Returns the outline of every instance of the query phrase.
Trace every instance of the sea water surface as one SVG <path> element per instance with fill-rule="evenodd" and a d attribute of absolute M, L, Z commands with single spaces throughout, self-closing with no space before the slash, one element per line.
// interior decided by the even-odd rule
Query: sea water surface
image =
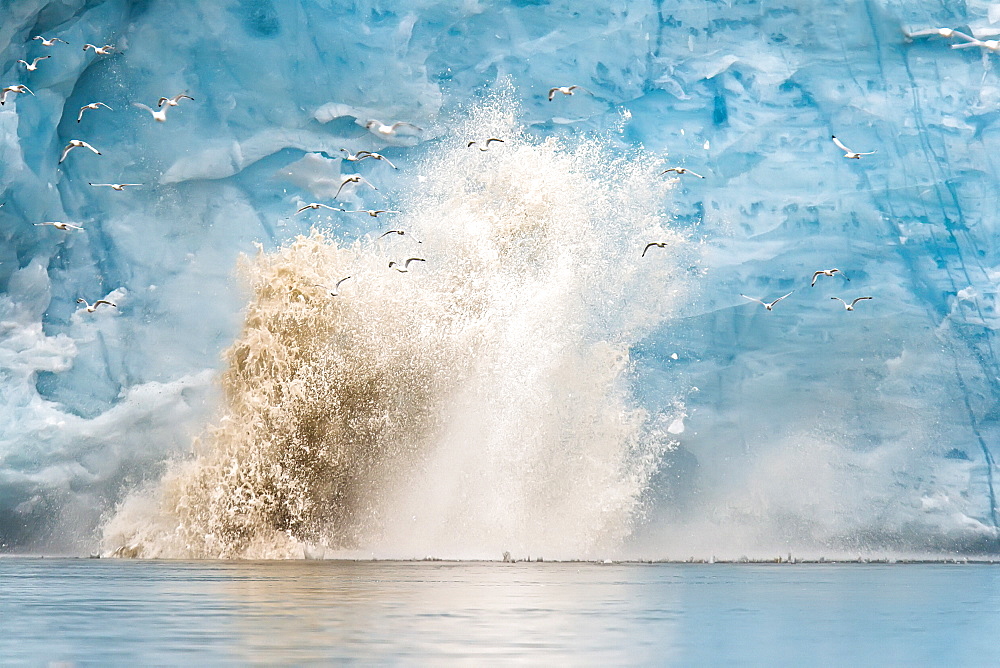
<path fill-rule="evenodd" d="M 5 558 L 0 559 L 0 663 L 7 665 L 248 665 L 360 663 L 488 665 L 518 663 L 557 665 L 997 665 L 1000 657 L 1000 570 L 992 565 L 932 564 L 676 564 L 381 562 L 341 561 L 223 562 Z"/>

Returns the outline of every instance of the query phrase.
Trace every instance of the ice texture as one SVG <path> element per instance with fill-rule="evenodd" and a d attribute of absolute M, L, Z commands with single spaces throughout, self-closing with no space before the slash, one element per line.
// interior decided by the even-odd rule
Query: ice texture
<path fill-rule="evenodd" d="M 985 40 L 1000 34 L 998 4 L 887 0 L 808 3 L 777 0 L 606 2 L 452 0 L 212 0 L 198 3 L 157 0 L 11 0 L 0 5 L 0 84 L 26 83 L 34 94 L 10 95 L 0 115 L 0 549 L 84 552 L 97 544 L 97 526 L 131 490 L 156 483 L 169 459 L 184 457 L 215 411 L 222 352 L 237 339 L 250 291 L 234 272 L 239 254 L 274 250 L 319 224 L 343 244 L 385 227 L 379 219 L 320 210 L 294 215 L 304 203 L 332 200 L 344 177 L 359 172 L 379 187 L 350 192 L 347 208 L 391 208 L 422 188 L 410 169 L 441 142 L 456 141 L 450 128 L 491 90 L 509 81 L 519 100 L 518 121 L 537 142 L 551 136 L 569 144 L 593 134 L 609 135 L 613 151 L 634 149 L 705 176 L 673 175 L 664 224 L 700 243 L 699 287 L 685 307 L 631 348 L 631 399 L 650 417 L 646 427 L 673 441 L 630 521 L 629 537 L 606 546 L 609 552 L 647 558 L 799 554 L 998 551 L 995 454 L 1000 437 L 1000 365 L 995 347 L 1000 266 L 996 215 L 1000 53 L 939 35 L 907 37 L 906 33 L 947 26 Z M 423 130 L 383 139 L 361 126 L 368 119 L 411 122 Z M 188 92 L 162 124 L 134 105 Z M 380 151 L 395 164 L 344 161 L 340 149 Z M 59 165 L 60 152 L 70 139 L 85 139 L 103 154 L 76 149 Z M 79 298 L 115 300 L 116 308 L 80 313 Z M 877 151 L 858 160 L 845 160 L 831 135 L 857 151 Z M 547 100 L 550 87 L 573 84 L 588 90 Z M 830 297 L 873 296 L 850 312 Z M 111 56 L 81 51 L 83 42 L 116 45 Z M 36 222 L 79 222 L 85 230 L 63 232 Z M 657 262 L 656 248 L 640 259 L 644 237 L 635 239 L 635 262 Z M 740 294 L 770 301 L 795 290 L 770 312 Z M 79 107 L 99 100 L 112 108 L 87 112 L 78 124 Z M 848 278 L 822 276 L 810 287 L 813 272 L 836 267 Z M 49 54 L 32 73 L 15 62 Z M 142 183 L 121 192 L 87 183 Z M 69 41 L 44 48 L 35 34 Z M 622 305 L 623 311 L 645 308 L 637 297 Z M 652 293 L 674 289 L 651 280 Z"/>

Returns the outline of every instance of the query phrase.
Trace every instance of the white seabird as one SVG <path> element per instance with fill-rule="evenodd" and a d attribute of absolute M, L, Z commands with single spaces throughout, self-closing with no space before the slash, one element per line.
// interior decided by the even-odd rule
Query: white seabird
<path fill-rule="evenodd" d="M 96 187 L 109 187 L 116 191 L 123 191 L 127 187 L 136 187 L 141 186 L 144 184 L 134 183 L 92 183 L 88 182 L 89 185 Z"/>
<path fill-rule="evenodd" d="M 32 40 L 40 40 L 43 46 L 48 47 L 53 46 L 56 42 L 60 42 L 68 45 L 69 43 L 57 37 L 47 39 L 40 35 L 37 35 L 32 38 Z"/>
<path fill-rule="evenodd" d="M 16 85 L 10 86 L 0 89 L 0 105 L 4 105 L 6 102 L 7 96 L 12 93 L 17 94 L 30 93 L 33 97 L 34 93 L 25 85 L 21 83 Z"/>
<path fill-rule="evenodd" d="M 102 153 L 88 143 L 82 140 L 72 139 L 63 150 L 62 154 L 58 162 L 61 163 L 65 160 L 70 151 L 76 148 L 86 148 L 98 155 Z"/>
<path fill-rule="evenodd" d="M 489 146 L 491 142 L 497 142 L 504 143 L 504 140 L 498 138 L 492 137 L 485 140 L 483 146 L 476 146 L 481 151 L 485 151 L 489 150 Z M 477 141 L 473 140 L 467 143 L 467 148 L 477 144 Z"/>
<path fill-rule="evenodd" d="M 705 177 L 686 168 L 682 167 L 671 167 L 661 172 L 661 175 L 673 172 L 677 173 L 679 175 L 686 174 L 690 174 L 695 177 L 704 179 Z"/>
<path fill-rule="evenodd" d="M 338 198 L 340 193 L 345 186 L 349 184 L 356 184 L 363 183 L 375 190 L 379 190 L 362 176 L 357 174 L 346 177 L 342 182 L 335 195 L 334 199 Z"/>
<path fill-rule="evenodd" d="M 975 41 L 975 38 L 962 32 L 949 28 L 932 28 L 909 32 L 904 31 L 904 35 L 909 39 L 916 37 L 931 36 L 939 36 L 947 38 L 958 37 L 970 41 Z"/>
<path fill-rule="evenodd" d="M 363 210 L 342 210 L 343 212 L 348 213 L 365 213 L 372 217 L 376 218 L 382 213 L 400 213 L 399 211 L 393 210 L 374 210 L 367 209 Z"/>
<path fill-rule="evenodd" d="M 61 231 L 78 230 L 83 230 L 83 227 L 75 224 L 56 221 L 48 221 L 50 222 L 34 223 L 35 226 L 52 226 Z"/>
<path fill-rule="evenodd" d="M 741 293 L 741 296 L 749 300 L 754 301 L 763 305 L 767 311 L 771 311 L 776 304 L 785 298 L 791 295 L 794 291 L 794 290 L 780 297 L 769 303 L 767 303 L 759 299 L 753 298 Z"/>
<path fill-rule="evenodd" d="M 422 128 L 408 122 L 403 121 L 399 121 L 389 125 L 383 124 L 381 121 L 372 119 L 365 122 L 364 127 L 377 136 L 385 138 L 396 138 L 398 130 L 408 128 L 416 132 L 422 132 Z"/>
<path fill-rule="evenodd" d="M 38 68 L 38 63 L 42 60 L 46 59 L 51 58 L 51 55 L 48 55 L 36 58 L 30 63 L 24 60 L 17 60 L 17 62 L 23 64 L 28 71 L 36 71 Z"/>
<path fill-rule="evenodd" d="M 112 45 L 104 45 L 103 47 L 99 47 L 93 44 L 88 43 L 84 45 L 82 50 L 85 52 L 89 49 L 93 49 L 96 54 L 101 55 L 108 55 L 116 48 Z"/>
<path fill-rule="evenodd" d="M 831 299 L 840 301 L 844 304 L 846 311 L 851 311 L 855 310 L 856 303 L 862 300 L 870 300 L 874 297 L 867 296 L 865 297 L 860 297 L 856 298 L 849 304 L 844 300 L 838 297 L 831 297 Z"/>
<path fill-rule="evenodd" d="M 668 245 L 667 242 L 649 242 L 645 247 L 642 253 L 641 257 L 644 257 L 649 248 L 654 247 L 664 248 Z"/>
<path fill-rule="evenodd" d="M 158 108 L 162 107 L 165 103 L 169 106 L 178 106 L 181 99 L 188 99 L 193 101 L 195 99 L 185 93 L 181 93 L 171 98 L 165 97 L 160 97 L 157 104 Z"/>
<path fill-rule="evenodd" d="M 344 159 L 353 162 L 358 162 L 368 158 L 384 161 L 394 169 L 398 169 L 395 165 L 382 154 L 365 150 L 359 151 L 353 155 L 345 147 L 339 150 L 345 153 Z"/>
<path fill-rule="evenodd" d="M 548 100 L 552 101 L 557 92 L 567 95 L 573 95 L 577 89 L 592 95 L 594 94 L 584 87 L 577 85 L 571 85 L 569 86 L 559 86 L 551 88 L 548 93 Z"/>
<path fill-rule="evenodd" d="M 167 110 L 171 107 L 166 106 L 159 110 L 155 110 L 144 104 L 137 102 L 132 102 L 133 106 L 148 111 L 152 116 L 154 120 L 162 123 L 167 121 L 166 116 Z"/>
<path fill-rule="evenodd" d="M 328 291 L 331 297 L 335 297 L 339 295 L 339 291 L 340 285 L 351 278 L 351 276 L 347 276 L 337 281 L 333 289 Z M 319 287 L 324 287 L 326 286 L 316 285 Z"/>
<path fill-rule="evenodd" d="M 845 146 L 835 135 L 831 135 L 832 140 L 836 146 L 845 152 L 844 157 L 850 159 L 860 159 L 861 156 L 874 154 L 877 151 L 865 152 L 855 152 Z"/>
<path fill-rule="evenodd" d="M 380 235 L 376 239 L 381 239 L 391 234 L 394 234 L 400 236 L 410 236 L 417 243 L 421 243 L 423 242 L 412 237 L 412 235 L 403 230 L 397 229 L 393 229 L 385 232 Z"/>
<path fill-rule="evenodd" d="M 77 121 L 79 124 L 82 120 L 83 115 L 86 110 L 96 110 L 100 107 L 103 107 L 109 110 L 113 111 L 111 107 L 102 102 L 94 102 L 83 106 L 80 108 Z"/>
<path fill-rule="evenodd" d="M 297 210 L 296 213 L 297 214 L 301 213 L 307 210 L 317 210 L 320 208 L 324 208 L 329 209 L 335 211 L 339 211 L 343 212 L 344 210 L 340 208 L 328 205 L 321 203 L 317 203 L 315 202 L 304 205 Z"/>
<path fill-rule="evenodd" d="M 425 262 L 426 260 L 422 258 L 414 257 L 410 257 L 401 265 L 405 268 L 399 269 L 400 263 L 393 261 L 389 261 L 389 268 L 393 268 L 402 273 L 408 272 L 408 267 L 410 263 L 414 261 L 418 261 Z"/>
<path fill-rule="evenodd" d="M 821 270 L 814 272 L 811 283 L 811 287 L 815 286 L 817 280 L 820 275 L 831 277 L 836 273 L 840 273 L 840 274 L 845 280 L 850 281 L 850 279 L 837 268 L 831 268 L 833 269 Z"/>
<path fill-rule="evenodd" d="M 118 307 L 115 303 L 105 299 L 98 300 L 93 304 L 91 304 L 86 300 L 82 298 L 78 298 L 77 303 L 81 303 L 85 305 L 85 310 L 89 313 L 95 312 L 98 307 L 103 304 L 108 305 L 112 307 Z"/>

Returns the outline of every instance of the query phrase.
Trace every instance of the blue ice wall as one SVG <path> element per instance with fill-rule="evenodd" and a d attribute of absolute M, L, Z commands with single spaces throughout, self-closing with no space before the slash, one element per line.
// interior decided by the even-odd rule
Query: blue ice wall
<path fill-rule="evenodd" d="M 539 137 L 607 131 L 627 112 L 622 144 L 640 144 L 705 177 L 680 176 L 675 191 L 676 223 L 703 242 L 701 292 L 684 315 L 633 351 L 635 397 L 652 411 L 684 403 L 677 444 L 655 480 L 633 547 L 644 556 L 864 550 L 996 551 L 997 532 L 994 461 L 998 440 L 997 286 L 1000 276 L 996 231 L 1000 53 L 942 36 L 907 38 L 904 32 L 948 26 L 988 41 L 1000 32 L 1000 4 L 875 0 L 826 3 L 780 1 L 573 2 L 238 0 L 200 2 L 7 0 L 0 7 L 0 84 L 25 83 L 35 94 L 9 95 L 0 117 L 0 549 L 82 549 L 93 541 L 93 528 L 124 491 L 156 477 L 164 459 L 184 452 L 209 415 L 220 351 L 235 337 L 245 296 L 234 276 L 238 254 L 273 247 L 325 220 L 346 240 L 370 229 L 366 219 L 292 215 L 303 202 L 329 200 L 344 171 L 379 176 L 380 192 L 359 194 L 356 204 L 383 206 L 406 182 L 406 165 L 447 131 L 448 120 L 499 80 L 510 79 L 523 100 L 522 120 Z M 355 122 L 371 118 L 414 122 L 425 132 L 399 140 L 381 140 Z M 187 91 L 195 100 L 170 109 L 166 124 L 133 105 Z M 340 148 L 379 150 L 401 167 L 342 164 Z M 81 314 L 75 300 L 111 296 L 119 308 Z M 550 86 L 580 84 L 593 93 L 546 99 Z M 70 139 L 84 139 L 103 154 L 77 149 L 57 162 Z M 871 156 L 845 160 L 830 135 Z M 810 288 L 813 271 L 835 267 L 851 280 L 822 277 Z M 110 56 L 81 51 L 84 42 L 115 45 Z M 48 220 L 80 223 L 83 232 L 34 225 Z M 769 301 L 795 290 L 770 312 L 740 293 Z M 834 298 L 873 297 L 849 313 Z M 51 54 L 32 73 L 15 61 Z M 79 108 L 99 100 L 112 108 L 87 112 L 78 124 Z M 121 192 L 87 183 L 143 183 Z M 34 35 L 67 40 L 44 48 Z"/>

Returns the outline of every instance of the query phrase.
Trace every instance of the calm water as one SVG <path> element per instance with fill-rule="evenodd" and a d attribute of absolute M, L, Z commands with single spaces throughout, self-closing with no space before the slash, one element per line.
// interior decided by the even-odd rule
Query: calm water
<path fill-rule="evenodd" d="M 1000 567 L 983 565 L 760 565 L 320 562 L 146 562 L 142 561 L 0 558 L 0 665 L 62 665 L 321 664 L 342 663 L 494 665 L 500 663 L 575 665 L 669 664 L 676 665 L 997 665 L 1000 661 Z"/>

